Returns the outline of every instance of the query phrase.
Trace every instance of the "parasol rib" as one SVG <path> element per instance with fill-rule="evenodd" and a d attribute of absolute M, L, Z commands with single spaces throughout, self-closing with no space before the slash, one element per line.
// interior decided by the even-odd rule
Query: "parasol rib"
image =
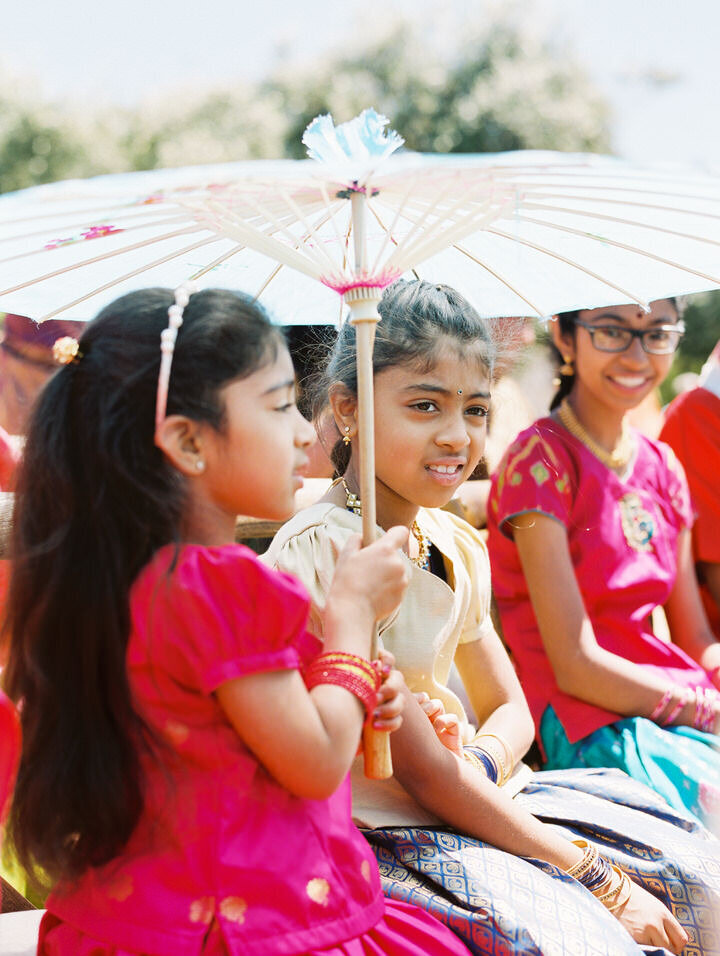
<path fill-rule="evenodd" d="M 514 294 L 523 301 L 535 312 L 538 317 L 543 318 L 545 314 L 534 303 L 521 293 L 518 289 L 496 270 L 472 254 L 470 251 L 459 245 L 455 244 L 453 248 L 470 259 L 484 269 L 501 283 Z"/>
<path fill-rule="evenodd" d="M 69 231 L 73 229 L 89 229 L 106 223 L 108 219 L 113 219 L 112 226 L 128 218 L 142 218 L 138 216 L 130 217 L 111 216 L 92 221 L 84 220 L 69 224 L 63 223 L 63 231 Z M 121 229 L 123 233 L 149 227 L 170 225 L 174 223 L 187 222 L 186 216 L 177 215 L 170 218 L 159 220 L 146 220 L 140 224 Z M 47 236 L 50 230 L 46 228 L 19 235 L 15 234 L 0 239 L 0 244 L 13 241 L 20 241 L 40 237 Z M 46 251 L 46 246 L 41 249 L 35 251 Z"/>
<path fill-rule="evenodd" d="M 706 218 L 716 221 L 720 219 L 720 212 L 714 213 L 703 210 L 687 209 L 679 207 L 648 203 L 635 202 L 629 199 L 617 199 L 603 198 L 594 199 L 588 196 L 551 193 L 532 193 L 534 199 L 553 199 L 597 202 L 607 206 L 611 205 L 630 206 L 637 208 L 670 213 L 680 213 L 684 215 L 690 215 L 701 218 Z M 572 207 L 564 208 L 558 206 L 558 211 L 566 211 L 571 212 L 575 211 Z"/>
<path fill-rule="evenodd" d="M 166 239 L 174 238 L 199 232 L 208 232 L 207 227 L 194 225 L 184 229 L 159 237 L 148 239 L 80 262 L 74 263 L 39 277 L 31 279 L 12 287 L 0 290 L 0 295 L 6 295 L 77 269 L 155 244 Z M 203 240 L 203 244 L 216 241 L 220 238 L 216 236 Z"/>
<path fill-rule="evenodd" d="M 643 297 L 616 284 L 607 279 L 602 277 L 593 271 L 566 257 L 529 240 L 520 238 L 516 236 L 510 236 L 506 233 L 493 227 L 486 231 L 503 238 L 512 243 L 519 243 L 566 264 L 595 279 L 606 286 L 615 290 L 628 297 L 627 301 L 637 303 L 649 311 L 649 307 Z"/>
<path fill-rule="evenodd" d="M 548 211 L 580 215 L 584 217 L 647 229 L 655 232 L 673 236 L 716 246 L 720 246 L 720 240 L 713 239 L 692 233 L 688 233 L 645 222 L 583 210 L 574 210 L 543 204 L 525 202 L 523 206 L 523 212 L 516 217 L 526 221 L 537 222 L 524 215 L 524 210 Z"/>
<path fill-rule="evenodd" d="M 552 224 L 518 214 L 516 220 L 542 226 L 546 228 L 584 238 L 621 249 L 664 264 L 707 280 L 720 286 L 720 278 L 647 251 L 642 250 L 635 246 L 602 236 L 597 236 L 585 231 L 557 224 Z"/>
<path fill-rule="evenodd" d="M 83 296 L 64 305 L 43 316 L 39 321 L 45 321 L 80 304 L 98 294 L 167 262 L 207 245 L 224 239 L 224 237 L 214 237 L 209 240 L 203 240 L 149 263 L 104 284 Z"/>

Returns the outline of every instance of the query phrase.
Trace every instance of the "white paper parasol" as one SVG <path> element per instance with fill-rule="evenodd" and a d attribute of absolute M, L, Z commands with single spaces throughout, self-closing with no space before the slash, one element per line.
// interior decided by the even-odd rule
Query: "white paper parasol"
<path fill-rule="evenodd" d="M 650 299 L 720 287 L 720 178 L 674 169 L 643 168 L 606 157 L 545 153 L 451 156 L 391 155 L 403 142 L 397 134 L 385 132 L 386 119 L 368 110 L 350 123 L 335 128 L 330 117 L 316 118 L 304 135 L 312 160 L 245 163 L 106 177 L 44 186 L 0 197 L 0 308 L 41 318 L 71 310 L 73 317 L 91 314 L 120 293 L 151 284 L 177 286 L 185 281 L 250 291 L 287 322 L 331 321 L 337 316 L 339 292 L 357 326 L 360 445 L 364 540 L 369 543 L 375 532 L 372 384 L 372 344 L 382 288 L 408 271 L 457 286 L 485 316 L 547 315 L 557 311 Z"/>

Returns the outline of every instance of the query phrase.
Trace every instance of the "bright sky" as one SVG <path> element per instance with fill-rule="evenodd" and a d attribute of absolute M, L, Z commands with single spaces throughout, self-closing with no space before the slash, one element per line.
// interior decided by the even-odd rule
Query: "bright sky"
<path fill-rule="evenodd" d="M 184 6 L 176 0 L 124 0 L 118 3 L 89 0 L 35 0 L 4 5 L 0 62 L 21 78 L 37 82 L 44 95 L 95 103 L 99 100 L 131 104 L 153 92 L 195 82 L 205 84 L 261 78 L 281 58 L 308 61 L 388 22 L 388 15 L 411 16 L 438 42 L 450 45 L 471 21 L 477 23 L 499 0 L 243 0 L 205 0 Z M 553 36 L 581 61 L 613 106 L 613 150 L 626 158 L 698 162 L 720 167 L 720 124 L 717 105 L 720 86 L 720 2 L 712 0 L 516 0 L 517 14 L 535 24 L 543 36 Z"/>

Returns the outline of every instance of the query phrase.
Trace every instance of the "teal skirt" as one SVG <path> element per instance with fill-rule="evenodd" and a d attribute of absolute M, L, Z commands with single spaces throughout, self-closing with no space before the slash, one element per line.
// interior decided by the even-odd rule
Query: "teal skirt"
<path fill-rule="evenodd" d="M 571 745 L 553 709 L 548 706 L 541 720 L 540 736 L 548 759 L 544 769 L 553 770 L 576 768 L 617 768 L 654 790 L 675 809 L 688 811 L 713 831 L 720 834 L 720 737 L 683 726 L 663 728 L 643 717 L 626 718 L 600 729 Z"/>

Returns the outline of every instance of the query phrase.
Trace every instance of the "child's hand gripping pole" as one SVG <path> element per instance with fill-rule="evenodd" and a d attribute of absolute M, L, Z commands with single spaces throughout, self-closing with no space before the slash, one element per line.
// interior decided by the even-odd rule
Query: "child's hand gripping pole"
<path fill-rule="evenodd" d="M 373 288 L 356 288 L 344 294 L 351 311 L 350 321 L 356 328 L 357 377 L 358 383 L 358 422 L 360 499 L 362 503 L 362 529 L 363 547 L 371 544 L 376 537 L 375 467 L 373 422 L 374 416 L 372 356 L 376 322 L 380 319 L 376 308 L 382 290 Z M 389 733 L 385 731 L 376 731 L 368 720 L 363 731 L 363 744 L 365 775 L 372 779 L 385 779 L 392 776 L 392 764 L 390 750 Z M 374 661 L 378 656 L 378 637 L 376 628 L 371 645 L 370 659 Z"/>

